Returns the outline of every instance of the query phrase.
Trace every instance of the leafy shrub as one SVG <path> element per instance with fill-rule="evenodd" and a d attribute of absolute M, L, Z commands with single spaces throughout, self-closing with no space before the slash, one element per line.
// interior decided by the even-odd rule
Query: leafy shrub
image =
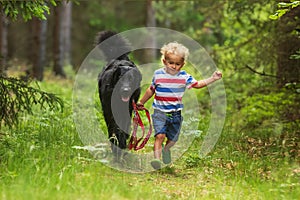
<path fill-rule="evenodd" d="M 280 121 L 284 123 L 293 121 L 298 120 L 299 116 L 299 110 L 295 109 L 298 107 L 299 109 L 299 102 L 297 99 L 299 98 L 299 94 L 290 91 L 286 89 L 280 89 L 282 90 L 272 92 L 263 95 L 259 93 L 253 95 L 245 99 L 244 104 L 241 109 L 241 113 L 242 117 L 248 128 L 256 128 L 264 124 L 269 121 L 274 121 L 272 122 Z"/>

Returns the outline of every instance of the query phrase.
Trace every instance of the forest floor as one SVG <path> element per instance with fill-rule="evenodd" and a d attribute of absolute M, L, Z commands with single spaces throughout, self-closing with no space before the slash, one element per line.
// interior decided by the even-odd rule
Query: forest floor
<path fill-rule="evenodd" d="M 199 144 L 196 140 L 185 153 L 171 165 L 160 170 L 144 173 L 129 173 L 114 169 L 94 159 L 90 153 L 72 147 L 83 146 L 73 121 L 72 96 L 74 82 L 71 78 L 67 80 L 51 77 L 40 83 L 41 89 L 58 94 L 65 102 L 64 112 L 44 111 L 37 110 L 33 115 L 22 114 L 19 126 L 12 129 L 5 127 L 1 130 L 0 141 L 0 199 L 44 199 L 71 199 L 154 199 L 158 200 L 163 199 L 252 199 L 300 199 L 300 170 L 298 149 L 278 148 L 271 143 L 247 136 L 247 132 L 242 135 L 235 133 L 229 125 L 225 125 L 223 132 L 213 151 L 203 158 L 198 157 Z"/>

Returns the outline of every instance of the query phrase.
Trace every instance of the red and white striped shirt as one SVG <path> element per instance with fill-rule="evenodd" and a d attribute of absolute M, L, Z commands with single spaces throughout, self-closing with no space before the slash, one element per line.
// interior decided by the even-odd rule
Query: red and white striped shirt
<path fill-rule="evenodd" d="M 153 108 L 165 112 L 170 112 L 182 110 L 183 108 L 182 98 L 184 94 L 186 88 L 190 89 L 197 84 L 197 80 L 196 80 L 190 75 L 183 70 L 178 72 L 176 75 L 172 75 L 166 72 L 164 68 L 162 68 L 155 71 L 154 74 L 151 85 L 151 89 L 155 91 L 155 95 L 153 104 Z"/>

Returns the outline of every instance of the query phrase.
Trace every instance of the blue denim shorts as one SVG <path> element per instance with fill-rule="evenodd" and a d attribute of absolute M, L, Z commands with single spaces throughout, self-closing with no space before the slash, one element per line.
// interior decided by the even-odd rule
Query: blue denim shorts
<path fill-rule="evenodd" d="M 165 113 L 156 109 L 154 109 L 154 113 L 152 115 L 153 126 L 155 131 L 155 136 L 159 134 L 166 134 L 166 137 L 170 140 L 175 142 L 178 140 L 182 122 L 183 121 L 183 117 L 181 115 L 181 111 Z"/>

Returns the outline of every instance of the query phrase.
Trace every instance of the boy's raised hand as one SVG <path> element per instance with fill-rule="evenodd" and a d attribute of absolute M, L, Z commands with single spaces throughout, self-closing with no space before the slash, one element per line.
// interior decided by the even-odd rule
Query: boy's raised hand
<path fill-rule="evenodd" d="M 215 80 L 218 80 L 222 78 L 222 72 L 218 71 L 215 71 L 212 76 Z"/>

